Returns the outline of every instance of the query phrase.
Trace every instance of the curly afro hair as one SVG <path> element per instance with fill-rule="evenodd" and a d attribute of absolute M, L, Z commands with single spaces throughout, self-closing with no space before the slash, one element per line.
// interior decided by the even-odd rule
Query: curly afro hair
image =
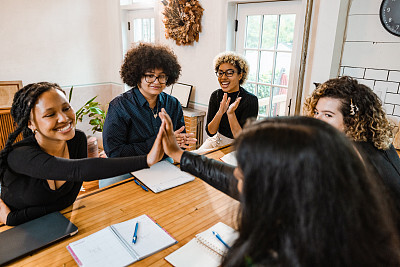
<path fill-rule="evenodd" d="M 327 97 L 334 98 L 341 101 L 341 111 L 344 121 L 346 135 L 350 137 L 355 141 L 372 142 L 377 149 L 388 149 L 393 140 L 393 126 L 388 120 L 379 98 L 370 88 L 357 82 L 357 80 L 347 76 L 331 79 L 318 86 L 311 96 L 306 99 L 303 109 L 306 116 L 314 116 L 314 110 L 320 98 Z M 351 112 L 351 103 L 357 107 L 354 113 Z"/>
<path fill-rule="evenodd" d="M 166 86 L 174 84 L 178 79 L 181 73 L 181 67 L 177 59 L 177 57 L 170 48 L 162 45 L 146 43 L 140 43 L 132 48 L 125 54 L 124 62 L 121 67 L 120 74 L 123 82 L 132 87 L 134 87 L 139 84 L 145 72 L 157 69 L 162 69 L 164 73 L 168 76 Z"/>
<path fill-rule="evenodd" d="M 228 51 L 227 52 L 223 52 L 217 55 L 214 59 L 214 65 L 215 71 L 218 71 L 220 65 L 224 63 L 228 63 L 236 67 L 238 71 L 238 72 L 243 74 L 241 79 L 239 82 L 240 85 L 244 84 L 247 79 L 249 71 L 249 65 L 246 59 L 241 55 L 234 52 Z"/>

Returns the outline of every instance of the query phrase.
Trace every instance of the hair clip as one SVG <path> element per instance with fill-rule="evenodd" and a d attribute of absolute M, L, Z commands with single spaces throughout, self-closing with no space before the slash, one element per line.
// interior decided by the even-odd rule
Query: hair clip
<path fill-rule="evenodd" d="M 351 98 L 350 110 L 350 114 L 351 116 L 355 115 L 355 113 L 359 111 L 359 108 L 355 105 L 353 103 Z"/>

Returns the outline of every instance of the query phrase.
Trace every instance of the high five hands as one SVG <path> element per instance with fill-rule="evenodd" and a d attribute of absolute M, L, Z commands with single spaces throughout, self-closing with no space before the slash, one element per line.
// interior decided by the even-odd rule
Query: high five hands
<path fill-rule="evenodd" d="M 192 144 L 196 144 L 197 140 L 198 139 L 194 138 L 194 133 L 182 133 L 182 132 L 185 128 L 185 126 L 182 126 L 182 127 L 174 132 L 175 137 L 179 147 L 184 148 L 189 148 L 189 145 Z"/>

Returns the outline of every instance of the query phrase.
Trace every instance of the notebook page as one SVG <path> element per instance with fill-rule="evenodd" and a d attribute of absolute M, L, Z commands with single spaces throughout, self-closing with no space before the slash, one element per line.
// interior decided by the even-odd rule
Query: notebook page
<path fill-rule="evenodd" d="M 219 234 L 222 239 L 223 240 L 230 246 L 232 246 L 235 241 L 238 237 L 238 232 L 221 222 L 218 222 L 218 223 L 205 231 L 196 235 L 196 238 L 202 243 L 214 250 L 218 253 L 222 255 L 223 255 L 227 252 L 227 248 L 222 244 L 212 232 L 213 231 L 214 231 Z"/>
<path fill-rule="evenodd" d="M 203 266 L 212 267 L 216 267 L 220 266 L 222 258 L 219 254 L 217 254 L 197 241 L 197 239 L 193 239 L 177 250 L 165 257 L 165 259 L 174 266 L 179 267 L 188 267 L 186 266 L 195 267 L 205 267 Z"/>
<path fill-rule="evenodd" d="M 121 237 L 126 243 L 130 247 L 138 254 L 140 259 L 144 258 L 165 248 L 171 245 L 176 243 L 176 240 L 174 239 L 163 229 L 150 218 L 146 215 L 142 215 L 134 219 L 133 219 L 113 225 L 114 229 L 116 229 Z M 137 240 L 135 244 L 132 243 L 132 239 L 136 223 L 139 222 L 137 234 Z"/>
<path fill-rule="evenodd" d="M 223 162 L 227 163 L 234 166 L 238 166 L 237 160 L 236 157 L 236 151 L 232 151 L 234 152 L 231 152 L 227 154 L 220 158 Z"/>
<path fill-rule="evenodd" d="M 162 161 L 153 165 L 148 169 L 143 169 L 138 171 L 132 172 L 132 176 L 133 175 L 154 192 L 157 193 L 170 188 L 186 183 L 190 181 L 194 180 L 194 176 L 182 171 L 174 165 L 166 161 Z"/>
<path fill-rule="evenodd" d="M 91 235 L 69 244 L 68 249 L 74 258 L 80 266 L 90 267 L 112 266 L 125 266 L 135 261 L 108 226 L 107 227 Z"/>

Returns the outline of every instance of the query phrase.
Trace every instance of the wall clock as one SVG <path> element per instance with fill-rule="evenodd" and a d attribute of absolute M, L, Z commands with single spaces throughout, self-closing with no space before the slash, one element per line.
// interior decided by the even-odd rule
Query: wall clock
<path fill-rule="evenodd" d="M 199 34 L 201 31 L 201 20 L 203 13 L 203 9 L 200 4 L 197 0 L 163 0 L 162 2 L 165 6 L 163 14 L 164 16 L 163 22 L 165 26 L 165 35 L 167 39 L 169 38 L 174 39 L 177 45 L 190 45 L 195 42 L 199 40 Z"/>
<path fill-rule="evenodd" d="M 399 36 L 400 36 L 400 0 L 383 0 L 380 7 L 380 19 L 383 26 L 388 32 L 394 35 Z"/>

